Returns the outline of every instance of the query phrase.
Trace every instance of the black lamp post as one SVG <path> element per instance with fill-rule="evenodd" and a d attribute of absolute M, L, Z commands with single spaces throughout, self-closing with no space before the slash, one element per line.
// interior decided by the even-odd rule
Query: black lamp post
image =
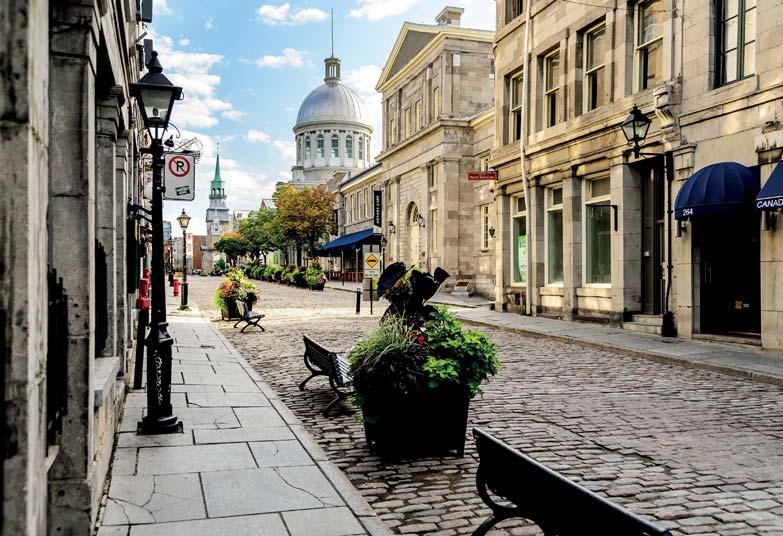
<path fill-rule="evenodd" d="M 182 99 L 182 88 L 175 86 L 163 75 L 157 52 L 153 51 L 147 67 L 149 71 L 138 82 L 130 85 L 131 96 L 136 98 L 143 122 L 151 138 L 150 147 L 141 149 L 141 153 L 152 155 L 153 182 L 152 187 L 152 305 L 150 332 L 144 344 L 148 347 L 147 358 L 147 413 L 137 427 L 140 434 L 160 434 L 180 431 L 182 426 L 172 409 L 171 400 L 172 347 L 173 339 L 169 333 L 166 319 L 165 272 L 162 207 L 163 203 L 163 177 L 164 155 L 163 136 L 168 126 L 174 101 Z"/>
<path fill-rule="evenodd" d="M 633 149 L 636 159 L 641 155 L 640 150 L 639 143 L 645 140 L 652 121 L 648 118 L 634 105 L 631 111 L 621 125 L 623 133 L 629 143 L 634 145 Z"/>
<path fill-rule="evenodd" d="M 183 281 L 181 295 L 181 304 L 180 309 L 188 309 L 188 294 L 187 271 L 187 259 L 186 236 L 186 230 L 189 224 L 190 216 L 186 214 L 184 208 L 181 215 L 177 219 L 183 231 Z"/>

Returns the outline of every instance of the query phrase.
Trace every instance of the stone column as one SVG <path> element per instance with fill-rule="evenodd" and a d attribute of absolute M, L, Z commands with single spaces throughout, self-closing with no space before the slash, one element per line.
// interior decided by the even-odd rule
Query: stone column
<path fill-rule="evenodd" d="M 115 192 L 115 266 L 117 313 L 117 347 L 121 363 L 120 374 L 124 375 L 127 369 L 129 352 L 132 346 L 131 315 L 130 301 L 128 297 L 129 288 L 127 268 L 126 223 L 127 219 L 129 168 L 131 155 L 129 151 L 129 133 L 126 129 L 118 134 L 116 149 Z"/>
<path fill-rule="evenodd" d="M 98 33 L 93 5 L 77 5 L 61 2 L 52 6 L 50 53 L 50 138 L 57 141 L 50 148 L 50 182 L 49 211 L 51 262 L 63 277 L 65 290 L 68 296 L 68 405 L 59 457 L 50 471 L 49 534 L 89 534 L 92 530 L 91 507 L 92 491 L 90 481 L 93 453 L 93 389 L 95 304 L 93 295 L 95 260 L 95 133 L 95 82 Z"/>
<path fill-rule="evenodd" d="M 672 292 L 670 299 L 670 308 L 675 314 L 678 337 L 689 338 L 699 329 L 699 320 L 700 314 L 698 293 L 701 287 L 697 284 L 700 277 L 698 259 L 694 257 L 692 242 L 692 226 L 682 224 L 684 230 L 679 237 L 674 233 L 672 241 L 672 251 L 673 271 Z M 693 161 L 695 146 L 687 146 L 674 151 L 674 178 L 671 190 L 672 200 L 672 208 L 680 188 L 691 175 L 694 167 Z M 672 217 L 673 223 L 677 229 L 677 221 Z"/>
<path fill-rule="evenodd" d="M 508 284 L 508 280 L 509 268 L 513 261 L 512 252 L 510 248 L 511 232 L 510 228 L 511 224 L 510 215 L 510 200 L 508 195 L 506 195 L 506 186 L 504 185 L 494 190 L 494 202 L 496 214 L 495 255 L 496 294 L 495 299 L 495 311 L 502 311 L 505 303 L 505 290 Z"/>
<path fill-rule="evenodd" d="M 452 275 L 452 284 L 456 282 L 457 277 L 461 275 L 459 268 L 460 216 L 460 181 L 462 180 L 460 172 L 460 157 L 443 157 L 443 159 L 435 164 L 439 168 L 438 175 L 440 182 L 438 186 L 440 200 L 438 214 L 441 239 L 439 255 L 441 260 L 441 266 Z M 428 220 L 430 214 L 423 214 Z"/>
<path fill-rule="evenodd" d="M 531 271 L 528 275 L 529 283 L 529 298 L 531 305 L 531 311 L 533 315 L 541 314 L 541 300 L 539 288 L 545 285 L 545 222 L 546 214 L 544 203 L 546 189 L 538 185 L 536 180 L 529 189 L 530 199 L 527 206 L 528 216 L 531 220 L 531 235 L 528 239 L 529 247 L 528 253 L 531 257 Z"/>
<path fill-rule="evenodd" d="M 639 175 L 620 157 L 614 160 L 610 169 L 611 204 L 618 206 L 618 229 L 614 230 L 614 214 L 611 226 L 612 231 L 611 248 L 612 265 L 611 270 L 611 309 L 609 317 L 611 325 L 622 325 L 624 311 L 637 311 L 641 309 L 641 276 L 642 271 L 641 250 L 641 190 Z"/>
<path fill-rule="evenodd" d="M 576 289 L 582 286 L 582 204 L 581 181 L 576 175 L 563 179 L 563 277 L 563 299 L 562 314 L 564 320 L 573 320 L 577 315 L 577 302 Z"/>

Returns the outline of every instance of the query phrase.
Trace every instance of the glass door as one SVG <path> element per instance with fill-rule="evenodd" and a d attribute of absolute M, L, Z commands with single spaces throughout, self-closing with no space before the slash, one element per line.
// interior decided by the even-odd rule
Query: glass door
<path fill-rule="evenodd" d="M 663 247 L 665 238 L 664 173 L 662 159 L 656 159 L 652 165 L 643 169 L 641 173 L 642 187 L 642 246 L 641 252 L 642 270 L 642 312 L 646 314 L 657 315 L 662 313 L 665 296 L 663 279 L 664 271 Z"/>

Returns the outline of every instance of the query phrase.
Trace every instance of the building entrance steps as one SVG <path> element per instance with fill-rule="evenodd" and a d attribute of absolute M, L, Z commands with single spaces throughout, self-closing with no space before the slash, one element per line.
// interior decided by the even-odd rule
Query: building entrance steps
<path fill-rule="evenodd" d="M 138 436 L 134 430 L 146 407 L 145 391 L 130 391 L 120 426 L 109 485 L 98 524 L 97 536 L 211 536 L 227 534 L 234 536 L 319 536 L 390 535 L 362 496 L 339 469 L 331 463 L 309 433 L 273 391 L 213 325 L 193 305 L 191 311 L 178 311 L 178 299 L 168 296 L 169 328 L 175 342 L 173 349 L 172 405 L 184 428 L 184 433 L 152 436 Z"/>
<path fill-rule="evenodd" d="M 675 338 L 665 338 L 658 335 L 613 328 L 603 325 L 575 322 L 539 317 L 533 317 L 475 308 L 454 308 L 455 315 L 461 320 L 494 327 L 509 329 L 523 333 L 621 352 L 668 364 L 676 364 L 748 378 L 776 385 L 783 385 L 783 355 L 720 344 Z"/>

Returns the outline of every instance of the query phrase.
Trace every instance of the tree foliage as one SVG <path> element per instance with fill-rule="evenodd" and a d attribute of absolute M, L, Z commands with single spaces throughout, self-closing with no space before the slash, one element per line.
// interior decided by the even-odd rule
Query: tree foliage
<path fill-rule="evenodd" d="M 310 255 L 314 255 L 316 245 L 333 230 L 333 222 L 332 218 L 335 200 L 335 195 L 321 186 L 314 188 L 305 188 L 300 191 L 289 185 L 279 187 L 273 197 L 277 206 L 274 226 L 288 239 L 299 247 L 304 247 Z"/>
<path fill-rule="evenodd" d="M 214 245 L 215 249 L 225 254 L 229 260 L 229 264 L 235 265 L 238 258 L 249 253 L 250 249 L 250 245 L 248 241 L 237 232 L 228 232 L 221 237 Z"/>

